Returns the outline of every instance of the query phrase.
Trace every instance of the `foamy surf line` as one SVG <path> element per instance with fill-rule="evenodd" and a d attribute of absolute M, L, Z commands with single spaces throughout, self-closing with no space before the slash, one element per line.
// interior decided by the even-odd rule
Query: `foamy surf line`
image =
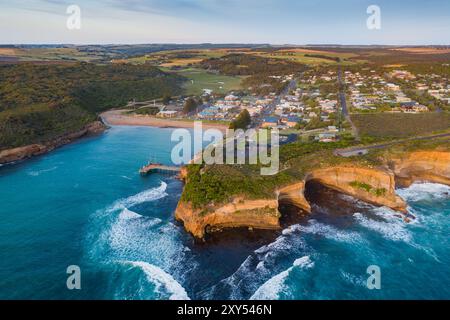
<path fill-rule="evenodd" d="M 288 277 L 292 271 L 296 268 L 308 269 L 314 267 L 314 262 L 312 262 L 309 256 L 305 256 L 296 260 L 291 267 L 284 271 L 276 275 L 270 279 L 257 289 L 255 293 L 251 296 L 250 300 L 277 300 L 280 298 L 280 294 L 285 290 L 285 282 Z"/>
<path fill-rule="evenodd" d="M 330 225 L 328 225 L 318 222 L 317 220 L 311 219 L 306 226 L 300 225 L 295 225 L 287 229 L 283 230 L 283 235 L 286 235 L 296 231 L 309 234 L 318 235 L 327 239 L 333 240 L 337 242 L 344 242 L 353 243 L 360 242 L 364 239 L 356 232 L 340 230 Z"/>
<path fill-rule="evenodd" d="M 161 184 L 159 187 L 150 189 L 139 193 L 130 197 L 119 200 L 114 203 L 111 210 L 113 211 L 117 210 L 121 210 L 132 207 L 136 205 L 161 199 L 169 195 L 166 193 L 167 185 L 165 182 L 161 182 Z"/>
<path fill-rule="evenodd" d="M 149 282 L 153 283 L 156 287 L 156 292 L 160 294 L 169 294 L 169 300 L 191 300 L 187 294 L 186 290 L 182 287 L 180 283 L 175 280 L 171 275 L 167 273 L 163 270 L 149 263 L 140 261 L 123 261 L 122 264 L 141 269 L 145 274 Z M 161 291 L 162 288 L 165 291 Z"/>
<path fill-rule="evenodd" d="M 142 218 L 143 216 L 135 212 L 125 208 L 121 213 L 119 216 L 119 220 L 129 220 Z"/>
<path fill-rule="evenodd" d="M 404 199 L 408 201 L 414 202 L 418 201 L 431 200 L 450 199 L 450 186 L 440 184 L 430 183 L 416 183 L 407 188 L 397 190 L 397 193 Z"/>
<path fill-rule="evenodd" d="M 384 221 L 380 221 L 369 218 L 364 215 L 360 213 L 355 213 L 353 216 L 358 223 L 363 227 L 378 233 L 384 238 L 388 240 L 395 241 L 402 241 L 406 243 L 411 243 L 412 239 L 412 235 L 406 228 L 406 224 L 400 219 L 395 220 L 389 217 L 389 211 L 385 211 L 385 216 L 378 215 L 385 220 Z"/>
<path fill-rule="evenodd" d="M 28 172 L 28 175 L 33 176 L 38 176 L 43 173 L 50 172 L 55 170 L 59 168 L 55 166 L 55 167 L 50 168 L 48 169 L 44 169 L 36 171 L 32 171 Z"/>

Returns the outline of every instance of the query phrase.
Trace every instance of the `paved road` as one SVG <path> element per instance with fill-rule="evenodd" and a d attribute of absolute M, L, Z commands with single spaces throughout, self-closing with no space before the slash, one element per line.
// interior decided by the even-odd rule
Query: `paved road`
<path fill-rule="evenodd" d="M 339 89 L 339 98 L 342 111 L 342 116 L 349 122 L 352 127 L 353 135 L 355 136 L 356 140 L 359 140 L 359 133 L 357 128 L 352 121 L 350 115 L 348 108 L 346 97 L 346 87 L 345 78 L 342 72 L 342 67 L 339 67 L 338 73 Z"/>
<path fill-rule="evenodd" d="M 335 155 L 340 156 L 349 156 L 367 153 L 368 150 L 377 149 L 382 149 L 400 143 L 411 141 L 417 141 L 434 139 L 441 138 L 446 138 L 446 137 L 450 138 L 450 133 L 442 133 L 444 134 L 432 135 L 433 136 L 416 137 L 405 139 L 395 141 L 387 143 L 380 144 L 367 146 L 356 147 L 344 149 L 336 149 L 334 152 Z"/>
<path fill-rule="evenodd" d="M 295 90 L 297 87 L 297 82 L 296 80 L 292 80 L 286 88 L 282 91 L 280 95 L 277 96 L 271 104 L 270 104 L 262 111 L 260 116 L 253 120 L 252 127 L 256 128 L 260 127 L 265 117 L 271 116 L 275 111 L 276 107 L 280 102 L 282 98 L 289 94 L 290 90 Z"/>
<path fill-rule="evenodd" d="M 341 102 L 342 113 L 345 118 L 349 117 L 349 113 L 347 105 L 345 90 L 345 80 L 342 73 L 342 68 L 340 67 L 338 72 L 339 90 L 340 90 L 339 94 L 340 104 Z"/>

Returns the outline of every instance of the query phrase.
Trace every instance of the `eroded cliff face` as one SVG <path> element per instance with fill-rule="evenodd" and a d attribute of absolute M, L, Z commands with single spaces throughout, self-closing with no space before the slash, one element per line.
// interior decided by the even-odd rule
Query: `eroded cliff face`
<path fill-rule="evenodd" d="M 400 158 L 392 159 L 393 169 L 399 185 L 407 187 L 416 182 L 432 182 L 450 185 L 450 152 L 438 151 L 421 151 L 408 154 L 405 156 Z"/>
<path fill-rule="evenodd" d="M 247 200 L 242 197 L 235 198 L 231 203 L 221 206 L 193 210 L 189 203 L 180 202 L 176 211 L 176 218 L 184 223 L 186 230 L 198 238 L 203 238 L 206 232 L 224 228 L 241 227 L 249 227 L 257 229 L 276 229 L 280 227 L 279 219 L 281 215 L 278 210 L 280 202 L 293 205 L 307 212 L 311 212 L 311 207 L 304 195 L 307 182 L 314 180 L 330 188 L 377 206 L 384 206 L 405 213 L 407 205 L 396 193 L 396 180 L 400 180 L 404 186 L 419 181 L 440 183 L 450 185 L 450 152 L 445 151 L 421 151 L 405 154 L 400 157 L 393 157 L 385 159 L 385 165 L 381 167 L 371 168 L 348 164 L 313 170 L 306 175 L 304 180 L 297 182 L 274 191 L 274 198 L 270 200 Z"/>
<path fill-rule="evenodd" d="M 406 212 L 406 204 L 403 199 L 396 195 L 395 188 L 395 177 L 393 173 L 380 169 L 376 169 L 356 167 L 334 167 L 326 169 L 316 170 L 308 175 L 307 180 L 315 180 L 328 187 L 366 202 L 379 206 L 385 206 L 401 212 Z"/>
<path fill-rule="evenodd" d="M 300 209 L 308 213 L 311 213 L 311 207 L 304 195 L 305 189 L 305 182 L 302 181 L 298 183 L 287 186 L 278 190 L 278 203 L 285 203 L 291 205 Z"/>
<path fill-rule="evenodd" d="M 51 151 L 59 147 L 70 143 L 82 137 L 102 133 L 106 128 L 104 124 L 99 121 L 96 121 L 86 126 L 80 131 L 64 135 L 58 138 L 44 144 L 34 144 L 16 148 L 4 150 L 0 152 L 0 164 L 9 163 L 27 159 L 36 156 L 38 156 Z"/>
<path fill-rule="evenodd" d="M 279 221 L 280 215 L 278 211 L 278 200 L 246 200 L 243 198 L 236 198 L 233 202 L 218 208 L 210 213 L 206 213 L 201 209 L 193 209 L 191 205 L 187 203 L 180 202 L 176 211 L 176 219 L 183 222 L 185 229 L 197 238 L 204 238 L 206 231 L 216 231 L 225 228 L 232 228 L 245 227 L 259 229 L 280 229 Z"/>
<path fill-rule="evenodd" d="M 47 149 L 46 146 L 38 144 L 32 144 L 34 145 L 29 145 L 22 147 L 15 148 L 6 150 L 0 152 L 0 164 L 13 162 L 21 160 L 35 156 L 45 153 Z"/>

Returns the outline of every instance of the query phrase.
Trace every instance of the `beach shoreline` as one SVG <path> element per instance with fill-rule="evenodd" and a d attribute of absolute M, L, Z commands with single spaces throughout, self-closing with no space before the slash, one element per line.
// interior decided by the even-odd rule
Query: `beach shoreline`
<path fill-rule="evenodd" d="M 100 116 L 106 125 L 119 126 L 146 126 L 160 128 L 194 128 L 194 121 L 183 120 L 165 119 L 141 115 L 127 115 L 123 113 L 130 110 L 121 109 L 123 110 L 112 110 L 104 112 Z M 217 129 L 224 132 L 228 129 L 228 125 L 218 123 L 216 124 L 207 122 L 209 123 L 202 122 L 203 129 Z"/>

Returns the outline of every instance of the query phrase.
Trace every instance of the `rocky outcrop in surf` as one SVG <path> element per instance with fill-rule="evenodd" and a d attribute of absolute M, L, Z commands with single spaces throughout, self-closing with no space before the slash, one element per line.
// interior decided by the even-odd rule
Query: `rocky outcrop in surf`
<path fill-rule="evenodd" d="M 0 151 L 0 164 L 4 164 L 23 160 L 27 159 L 44 154 L 64 145 L 68 144 L 78 139 L 83 137 L 88 136 L 99 134 L 106 130 L 106 126 L 100 121 L 96 121 L 85 126 L 82 130 L 72 133 L 64 135 L 60 137 L 49 142 L 44 143 L 40 144 L 34 144 L 16 148 Z"/>

